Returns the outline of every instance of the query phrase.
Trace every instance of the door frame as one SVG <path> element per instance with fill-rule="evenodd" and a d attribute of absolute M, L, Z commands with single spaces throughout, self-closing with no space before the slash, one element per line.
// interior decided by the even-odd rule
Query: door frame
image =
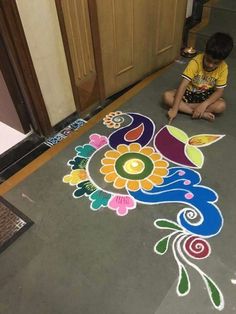
<path fill-rule="evenodd" d="M 12 68 L 14 74 L 19 87 L 19 89 L 23 96 L 24 102 L 20 103 L 17 105 L 15 104 L 17 112 L 27 112 L 31 124 L 33 128 L 38 134 L 46 136 L 52 133 L 52 128 L 38 81 L 35 71 L 26 39 L 21 21 L 16 2 L 16 0 L 0 0 L 0 31 Z M 26 122 L 23 117 L 22 123 Z M 7 77 L 6 82 L 7 84 Z"/>

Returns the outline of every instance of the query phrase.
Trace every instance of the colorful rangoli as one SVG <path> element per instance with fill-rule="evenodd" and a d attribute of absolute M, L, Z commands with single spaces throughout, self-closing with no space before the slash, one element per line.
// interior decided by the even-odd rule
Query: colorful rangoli
<path fill-rule="evenodd" d="M 211 301 L 215 308 L 221 311 L 224 307 L 224 298 L 217 284 L 192 261 L 207 258 L 211 252 L 211 248 L 207 239 L 216 235 L 220 232 L 223 225 L 223 218 L 220 210 L 217 206 L 218 195 L 214 190 L 201 184 L 202 179 L 198 171 L 204 164 L 204 156 L 200 148 L 213 143 L 221 139 L 224 135 L 201 134 L 190 137 L 183 131 L 175 127 L 167 125 L 155 132 L 155 125 L 151 119 L 138 113 L 124 113 L 119 111 L 108 114 L 103 120 L 104 125 L 111 129 L 115 129 L 108 137 L 98 134 L 89 135 L 89 143 L 76 147 L 76 156 L 67 162 L 71 169 L 70 174 L 64 176 L 63 181 L 75 187 L 73 198 L 87 197 L 90 201 L 90 210 L 97 211 L 104 207 L 114 211 L 120 216 L 126 216 L 130 210 L 134 210 L 137 204 L 181 203 L 185 207 L 179 211 L 176 221 L 165 219 L 158 219 L 154 222 L 154 226 L 159 229 L 167 229 L 171 232 L 155 244 L 154 252 L 160 255 L 164 255 L 170 246 L 178 266 L 179 275 L 176 291 L 179 296 L 187 295 L 191 288 L 188 272 L 190 268 L 195 269 L 201 276 L 206 286 Z M 100 164 L 96 161 L 100 159 Z"/>

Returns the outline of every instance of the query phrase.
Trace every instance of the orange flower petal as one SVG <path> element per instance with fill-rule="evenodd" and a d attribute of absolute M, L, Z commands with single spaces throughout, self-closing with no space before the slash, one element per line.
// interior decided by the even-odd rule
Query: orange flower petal
<path fill-rule="evenodd" d="M 154 169 L 153 173 L 154 175 L 165 176 L 168 174 L 168 170 L 165 168 L 158 168 Z"/>
<path fill-rule="evenodd" d="M 128 189 L 132 191 L 137 191 L 140 187 L 139 181 L 137 180 L 138 181 L 133 180 L 129 180 L 127 184 Z"/>
<path fill-rule="evenodd" d="M 128 146 L 124 144 L 121 144 L 117 146 L 117 152 L 118 150 L 120 154 L 122 154 L 128 152 L 129 150 Z"/>
<path fill-rule="evenodd" d="M 156 185 L 161 185 L 163 182 L 163 178 L 157 175 L 152 175 L 147 178 Z"/>
<path fill-rule="evenodd" d="M 149 180 L 145 179 L 141 181 L 141 188 L 145 190 L 151 190 L 153 187 L 153 185 Z"/>
<path fill-rule="evenodd" d="M 119 152 L 114 150 L 109 150 L 111 151 L 107 151 L 105 154 L 106 159 L 107 158 L 111 158 L 115 159 L 119 157 L 120 155 L 120 153 Z"/>
<path fill-rule="evenodd" d="M 165 168 L 169 166 L 169 163 L 167 161 L 163 160 L 157 160 L 159 161 L 155 161 L 155 166 L 158 167 L 165 167 Z"/>
<path fill-rule="evenodd" d="M 115 163 L 115 159 L 105 158 L 104 157 L 101 161 L 102 164 L 105 165 L 109 165 L 107 164 L 113 165 Z"/>
<path fill-rule="evenodd" d="M 151 147 L 145 147 L 141 149 L 140 152 L 141 153 L 145 155 L 149 155 L 148 156 L 152 154 L 154 151 L 155 150 Z"/>
<path fill-rule="evenodd" d="M 111 172 L 114 172 L 114 166 L 112 165 L 104 165 L 106 166 L 102 166 L 100 169 L 100 173 L 105 174 L 107 174 Z"/>
<path fill-rule="evenodd" d="M 119 177 L 117 177 L 114 182 L 113 186 L 118 189 L 121 189 L 125 187 L 127 180 Z"/>
<path fill-rule="evenodd" d="M 138 143 L 131 143 L 129 146 L 129 151 L 132 152 L 139 152 L 141 148 L 141 145 Z"/>
<path fill-rule="evenodd" d="M 156 161 L 161 159 L 161 155 L 157 153 L 155 153 L 150 156 L 153 161 Z"/>
<path fill-rule="evenodd" d="M 114 182 L 115 178 L 116 180 L 117 174 L 115 172 L 111 172 L 111 173 L 105 175 L 104 179 L 107 183 Z"/>

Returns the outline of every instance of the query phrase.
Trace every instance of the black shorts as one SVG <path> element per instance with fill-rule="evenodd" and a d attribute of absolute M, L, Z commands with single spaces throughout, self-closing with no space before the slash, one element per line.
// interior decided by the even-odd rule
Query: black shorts
<path fill-rule="evenodd" d="M 185 93 L 183 97 L 183 101 L 187 103 L 200 103 L 204 101 L 210 97 L 213 93 L 214 91 L 214 89 L 210 89 L 206 91 L 198 92 L 193 92 L 186 89 Z"/>

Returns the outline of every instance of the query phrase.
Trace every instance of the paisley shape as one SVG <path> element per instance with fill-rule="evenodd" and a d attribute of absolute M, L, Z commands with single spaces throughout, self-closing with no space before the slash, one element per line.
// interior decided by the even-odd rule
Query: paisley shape
<path fill-rule="evenodd" d="M 204 156 L 200 150 L 198 148 L 188 144 L 186 144 L 185 147 L 185 153 L 189 160 L 198 168 L 202 168 L 204 161 Z"/>
<path fill-rule="evenodd" d="M 224 137 L 224 135 L 208 134 L 200 134 L 198 135 L 197 135 L 190 137 L 188 143 L 191 145 L 198 147 L 202 147 L 207 146 L 214 143 L 218 141 Z"/>
<path fill-rule="evenodd" d="M 180 272 L 178 285 L 177 290 L 179 295 L 182 296 L 187 295 L 190 290 L 190 286 L 189 277 L 186 268 L 185 268 L 182 263 L 180 266 Z"/>
<path fill-rule="evenodd" d="M 144 146 L 148 144 L 152 139 L 154 134 L 155 126 L 152 120 L 145 116 L 140 114 L 134 113 L 128 113 L 127 116 L 131 117 L 132 121 L 129 125 L 119 129 L 111 134 L 109 138 L 109 142 L 110 146 L 114 149 L 116 149 L 119 144 L 124 144 L 129 145 L 131 142 L 131 137 L 132 139 L 133 137 L 133 142 L 138 143 L 142 146 Z M 136 129 L 142 126 L 143 124 L 143 129 L 141 133 L 140 134 L 141 129 L 138 129 L 138 133 L 136 133 Z M 125 139 L 128 133 L 128 136 L 129 140 Z M 134 139 L 139 135 L 139 136 L 135 141 Z M 134 134 L 131 132 L 134 131 Z"/>
<path fill-rule="evenodd" d="M 144 125 L 142 122 L 140 125 L 135 128 L 131 130 L 126 133 L 124 139 L 129 142 L 133 142 L 138 140 L 141 136 L 143 133 L 144 129 Z"/>
<path fill-rule="evenodd" d="M 203 274 L 203 278 L 206 284 L 209 296 L 213 304 L 218 310 L 222 310 L 224 307 L 224 300 L 223 296 L 221 292 L 217 286 L 208 276 L 204 275 Z"/>
<path fill-rule="evenodd" d="M 167 236 L 163 238 L 157 242 L 154 248 L 155 253 L 160 254 L 158 255 L 163 255 L 167 252 L 169 243 L 171 236 L 170 234 L 169 236 Z"/>
<path fill-rule="evenodd" d="M 182 228 L 176 223 L 172 221 L 165 219 L 157 219 L 154 223 L 155 226 L 160 229 L 170 229 L 182 231 Z"/>

